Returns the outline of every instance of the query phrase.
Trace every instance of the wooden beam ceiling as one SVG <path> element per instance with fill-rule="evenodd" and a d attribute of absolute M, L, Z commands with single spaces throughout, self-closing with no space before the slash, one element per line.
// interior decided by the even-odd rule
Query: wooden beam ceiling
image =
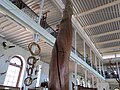
<path fill-rule="evenodd" d="M 94 44 L 99 45 L 104 44 L 117 42 L 120 41 L 120 39 L 116 39 L 112 40 L 109 40 L 101 42 L 97 42 Z"/>
<path fill-rule="evenodd" d="M 111 34 L 118 33 L 120 32 L 120 28 L 119 30 L 117 30 L 106 32 L 98 34 L 92 35 L 89 37 L 94 38 L 95 38 L 107 35 Z"/>
<path fill-rule="evenodd" d="M 120 0 L 118 0 L 113 2 L 100 6 L 95 8 L 84 12 L 76 15 L 76 17 L 80 17 L 94 12 L 108 7 L 115 5 L 119 3 L 120 3 Z"/>
<path fill-rule="evenodd" d="M 112 18 L 114 19 L 107 20 L 97 23 L 93 24 L 83 27 L 84 29 L 88 29 L 102 25 L 104 25 L 108 23 L 115 22 L 120 20 L 120 17 L 116 17 L 118 18 Z"/>

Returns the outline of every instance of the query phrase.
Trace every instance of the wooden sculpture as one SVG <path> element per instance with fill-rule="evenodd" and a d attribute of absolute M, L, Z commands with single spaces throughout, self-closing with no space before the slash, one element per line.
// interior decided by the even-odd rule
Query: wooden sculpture
<path fill-rule="evenodd" d="M 59 32 L 57 37 L 56 40 L 55 44 L 53 48 L 51 60 L 50 65 L 49 80 L 49 90 L 69 90 L 69 60 L 70 54 L 72 43 L 72 25 L 71 18 L 73 13 L 72 12 L 71 1 L 69 0 L 64 0 L 65 8 L 63 12 L 63 17 L 59 27 Z"/>

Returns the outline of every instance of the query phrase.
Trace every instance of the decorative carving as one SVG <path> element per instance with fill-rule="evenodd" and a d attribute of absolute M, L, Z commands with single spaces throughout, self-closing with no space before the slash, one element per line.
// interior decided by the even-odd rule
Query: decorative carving
<path fill-rule="evenodd" d="M 7 45 L 7 42 L 3 42 L 2 44 L 5 50 L 6 49 L 13 48 L 16 47 L 12 45 L 12 46 Z"/>

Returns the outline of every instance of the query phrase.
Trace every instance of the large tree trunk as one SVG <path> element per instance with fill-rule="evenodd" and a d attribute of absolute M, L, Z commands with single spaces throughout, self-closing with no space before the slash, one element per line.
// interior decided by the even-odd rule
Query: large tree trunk
<path fill-rule="evenodd" d="M 69 60 L 70 54 L 72 43 L 72 25 L 71 18 L 72 14 L 71 1 L 69 0 L 65 0 L 64 3 L 65 5 L 65 9 L 63 13 L 63 17 L 61 22 L 60 25 L 59 31 L 55 44 L 53 48 L 51 60 L 50 65 L 49 80 L 49 90 L 69 90 Z"/>

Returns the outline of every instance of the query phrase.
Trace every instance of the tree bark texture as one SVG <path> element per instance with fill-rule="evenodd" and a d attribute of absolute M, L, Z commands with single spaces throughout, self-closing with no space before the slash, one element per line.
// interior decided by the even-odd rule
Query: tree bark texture
<path fill-rule="evenodd" d="M 66 0 L 64 1 L 65 7 L 65 8 L 63 12 L 63 17 L 61 22 L 59 28 L 58 36 L 57 36 L 55 44 L 53 48 L 51 60 L 50 64 L 49 79 L 49 90 L 69 90 L 69 61 L 70 53 L 72 45 L 72 24 L 71 20 L 72 14 L 71 2 L 70 0 Z"/>

